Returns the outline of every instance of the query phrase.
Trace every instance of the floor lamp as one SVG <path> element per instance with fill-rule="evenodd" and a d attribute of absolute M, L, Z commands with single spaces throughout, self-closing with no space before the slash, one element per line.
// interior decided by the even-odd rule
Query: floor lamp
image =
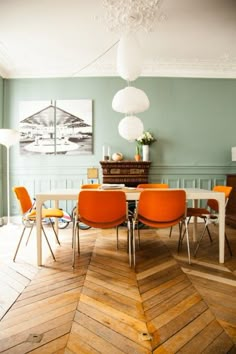
<path fill-rule="evenodd" d="M 10 222 L 10 186 L 9 161 L 9 151 L 10 147 L 18 142 L 20 137 L 18 131 L 11 129 L 0 129 L 0 144 L 5 146 L 7 150 L 7 223 L 9 226 Z"/>

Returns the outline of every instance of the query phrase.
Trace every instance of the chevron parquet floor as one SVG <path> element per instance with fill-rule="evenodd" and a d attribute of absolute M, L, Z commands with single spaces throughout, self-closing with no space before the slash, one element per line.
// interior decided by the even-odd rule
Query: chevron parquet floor
<path fill-rule="evenodd" d="M 141 231 L 141 249 L 137 251 L 137 265 L 135 270 L 129 267 L 126 249 L 126 230 L 120 230 L 120 247 L 117 251 L 114 230 L 88 230 L 81 233 L 81 255 L 77 258 L 75 271 L 71 267 L 71 229 L 61 231 L 62 246 L 54 246 L 57 261 L 53 262 L 45 249 L 45 266 L 39 268 L 35 266 L 35 238 L 31 238 L 29 246 L 21 250 L 15 264 L 10 261 L 19 230 L 8 231 L 8 236 L 2 227 L 0 233 L 0 284 L 1 288 L 0 301 L 1 318 L 0 325 L 0 352 L 16 354 L 31 353 L 49 354 L 96 353 L 108 354 L 127 353 L 236 353 L 236 331 L 236 258 L 226 255 L 226 264 L 218 265 L 217 233 L 213 234 L 215 240 L 211 246 L 207 238 L 201 247 L 198 256 L 190 266 L 187 262 L 186 251 L 184 247 L 180 254 L 176 254 L 177 236 L 177 228 L 173 233 L 172 237 L 168 239 L 168 231 L 145 229 Z M 235 229 L 227 231 L 236 256 L 236 248 Z"/>

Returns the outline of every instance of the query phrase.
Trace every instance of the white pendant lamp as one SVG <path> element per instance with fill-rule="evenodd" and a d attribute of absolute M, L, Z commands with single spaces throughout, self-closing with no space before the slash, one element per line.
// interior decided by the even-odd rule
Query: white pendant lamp
<path fill-rule="evenodd" d="M 112 102 L 112 106 L 113 110 L 121 113 L 128 114 L 135 114 L 146 111 L 149 107 L 150 103 L 148 98 L 145 92 L 141 90 L 134 87 L 129 86 L 117 92 L 114 97 Z"/>
<path fill-rule="evenodd" d="M 131 142 L 138 138 L 143 132 L 144 128 L 142 121 L 137 117 L 135 116 L 127 116 L 121 120 L 118 127 L 119 134 L 125 139 Z"/>
<path fill-rule="evenodd" d="M 7 223 L 9 226 L 10 222 L 10 183 L 9 164 L 9 147 L 19 142 L 20 136 L 18 131 L 11 129 L 0 129 L 0 144 L 4 145 L 6 147 L 7 151 Z"/>
<path fill-rule="evenodd" d="M 137 39 L 134 33 L 130 33 L 123 36 L 120 40 L 118 45 L 117 58 L 117 69 L 118 73 L 124 80 L 129 81 L 133 81 L 137 79 L 140 75 L 143 67 L 143 57 L 142 52 Z"/>

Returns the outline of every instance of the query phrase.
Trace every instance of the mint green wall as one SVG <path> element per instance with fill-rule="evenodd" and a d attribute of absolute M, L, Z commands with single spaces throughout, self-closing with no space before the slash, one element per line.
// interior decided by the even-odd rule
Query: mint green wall
<path fill-rule="evenodd" d="M 132 84 L 144 90 L 149 98 L 150 102 L 150 107 L 148 111 L 138 115 L 142 119 L 146 130 L 151 130 L 158 139 L 151 147 L 151 157 L 152 165 L 150 173 L 150 181 L 163 180 L 168 181 L 170 185 L 211 187 L 212 182 L 223 181 L 227 172 L 236 172 L 235 165 L 231 161 L 231 147 L 236 145 L 236 80 L 230 79 L 196 79 L 174 78 L 140 78 Z M 20 155 L 17 145 L 11 148 L 11 161 L 12 183 L 31 183 L 31 190 L 33 191 L 47 187 L 60 186 L 76 186 L 80 180 L 86 178 L 86 167 L 98 166 L 102 155 L 102 145 L 105 143 L 110 145 L 113 152 L 119 151 L 123 153 L 126 159 L 133 159 L 135 151 L 135 143 L 130 143 L 120 137 L 117 128 L 123 115 L 113 111 L 111 105 L 112 100 L 115 93 L 126 86 L 125 81 L 119 78 L 63 78 L 61 79 L 22 79 L 6 80 L 6 88 L 4 105 L 5 111 L 4 115 L 5 127 L 18 128 L 18 104 L 22 100 L 65 99 L 75 99 L 88 98 L 93 100 L 94 126 L 94 154 L 90 156 L 37 156 L 27 157 Z"/>
<path fill-rule="evenodd" d="M 227 166 L 230 162 L 230 147 L 236 144 L 236 80 L 218 79 L 190 79 L 168 78 L 140 78 L 134 82 L 134 86 L 143 89 L 147 94 L 150 100 L 150 109 L 138 116 L 143 119 L 145 129 L 151 129 L 159 141 L 152 146 L 152 162 L 164 165 L 168 164 L 213 165 L 218 164 Z M 94 115 L 94 154 L 89 160 L 95 164 L 101 156 L 103 142 L 110 144 L 113 151 L 122 151 L 128 159 L 134 156 L 134 144 L 127 142 L 119 136 L 117 127 L 122 115 L 113 111 L 111 107 L 112 98 L 117 91 L 126 86 L 125 82 L 118 78 L 75 78 L 73 79 L 59 79 L 7 80 L 6 91 L 6 119 L 5 124 L 17 128 L 18 124 L 18 105 L 20 100 L 55 99 L 68 99 L 89 98 L 93 99 Z M 75 158 L 84 161 L 83 157 Z M 51 161 L 56 161 L 54 156 Z M 35 156 L 31 162 L 34 163 Z"/>
<path fill-rule="evenodd" d="M 0 77 L 0 129 L 3 125 L 3 101 L 4 91 L 3 84 L 4 86 L 4 81 L 2 77 Z M 0 200 L 3 200 L 2 194 L 3 195 L 2 189 L 3 183 L 3 161 L 2 154 L 4 147 L 0 146 Z M 0 203 L 0 215 L 2 215 L 3 207 L 3 203 Z"/>
<path fill-rule="evenodd" d="M 2 126 L 3 114 L 3 79 L 4 78 L 0 77 L 0 126 Z"/>

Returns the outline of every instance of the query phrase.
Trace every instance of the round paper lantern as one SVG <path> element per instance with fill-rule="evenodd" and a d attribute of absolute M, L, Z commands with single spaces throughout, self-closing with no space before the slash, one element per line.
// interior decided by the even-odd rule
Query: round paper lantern
<path fill-rule="evenodd" d="M 119 42 L 118 46 L 117 57 L 117 70 L 119 75 L 124 79 L 128 81 L 134 81 L 141 73 L 143 65 L 143 58 L 141 49 L 137 40 L 134 34 L 129 34 L 122 37 Z"/>
<path fill-rule="evenodd" d="M 19 141 L 20 137 L 20 136 L 19 132 L 13 129 L 7 129 L 3 128 L 5 129 L 0 129 L 0 144 L 4 145 L 8 147 L 9 147 L 15 144 Z"/>
<path fill-rule="evenodd" d="M 117 92 L 114 97 L 112 102 L 112 106 L 113 110 L 121 113 L 128 114 L 135 114 L 146 111 L 149 107 L 150 103 L 148 98 L 145 92 L 141 90 L 134 87 L 129 86 Z"/>
<path fill-rule="evenodd" d="M 144 127 L 142 122 L 138 117 L 134 116 L 127 116 L 121 120 L 118 127 L 119 134 L 125 139 L 129 141 L 133 141 L 136 139 L 143 133 Z"/>

